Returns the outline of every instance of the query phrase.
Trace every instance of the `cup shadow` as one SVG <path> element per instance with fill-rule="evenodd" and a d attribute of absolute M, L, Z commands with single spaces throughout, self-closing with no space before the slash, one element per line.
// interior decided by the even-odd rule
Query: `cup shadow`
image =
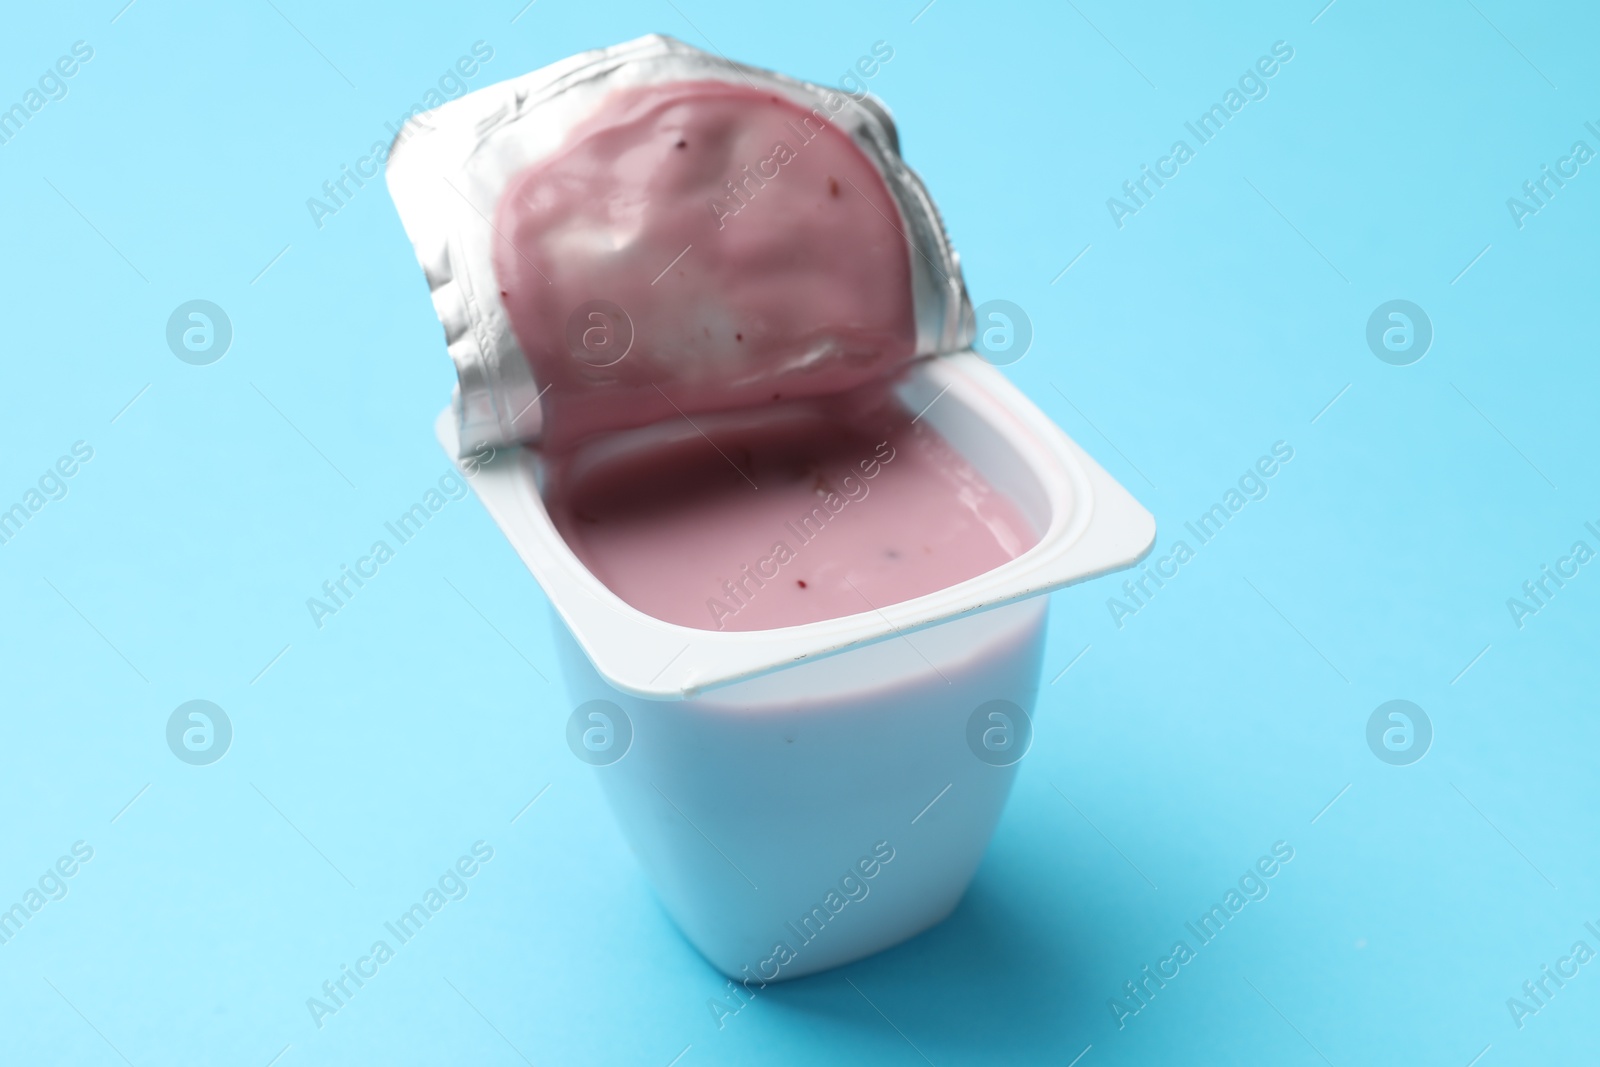
<path fill-rule="evenodd" d="M 1037 903 L 1026 899 L 1046 889 L 1042 885 L 1018 886 L 1014 879 L 980 875 L 955 910 L 943 923 L 894 948 L 840 968 L 766 987 L 759 994 L 769 1007 L 822 1038 L 829 1030 L 841 1038 L 896 1031 L 923 1056 L 943 1065 L 956 1060 L 968 1062 L 1067 1062 L 1079 1053 L 1104 1021 L 1094 1011 L 1100 1002 L 1074 966 L 1092 935 L 1093 916 L 1081 916 L 1067 928 L 1044 929 L 1024 917 L 1038 914 Z"/>

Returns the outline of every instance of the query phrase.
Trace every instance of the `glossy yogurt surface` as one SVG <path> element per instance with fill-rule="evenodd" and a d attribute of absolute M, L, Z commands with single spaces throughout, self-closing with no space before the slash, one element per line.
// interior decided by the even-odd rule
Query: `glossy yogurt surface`
<path fill-rule="evenodd" d="M 546 504 L 561 534 L 590 571 L 627 603 L 658 619 L 700 629 L 745 631 L 797 625 L 866 612 L 933 592 L 994 569 L 1034 545 L 1037 537 L 1019 510 L 931 428 L 887 401 L 864 411 L 858 405 L 810 405 L 743 426 L 697 434 L 592 464 L 577 456 L 569 466 L 556 465 L 545 491 Z"/>
<path fill-rule="evenodd" d="M 915 341 L 908 246 L 896 204 L 872 162 L 822 109 L 807 111 L 785 98 L 740 85 L 703 81 L 619 90 L 569 133 L 560 149 L 512 178 L 496 209 L 495 272 L 512 328 L 542 389 L 543 444 L 558 449 L 595 433 L 647 424 L 679 414 L 729 410 L 770 400 L 837 393 L 891 375 L 914 355 Z"/>

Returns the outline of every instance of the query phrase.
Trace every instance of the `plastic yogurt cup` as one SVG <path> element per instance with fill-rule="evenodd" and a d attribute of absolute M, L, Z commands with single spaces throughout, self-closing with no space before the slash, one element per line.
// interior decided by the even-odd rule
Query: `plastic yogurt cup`
<path fill-rule="evenodd" d="M 1030 736 L 1050 591 L 1137 562 L 1154 542 L 1154 518 L 1000 373 L 969 349 L 973 322 L 957 259 L 922 185 L 900 160 L 893 126 L 881 105 L 736 64 L 654 36 L 585 55 L 458 99 L 409 123 L 387 165 L 390 188 L 428 279 L 460 380 L 456 398 L 435 423 L 438 440 L 453 457 L 475 456 L 474 490 L 543 589 L 561 622 L 561 662 L 571 701 L 568 741 L 595 769 L 621 828 L 673 921 L 715 967 L 748 986 L 820 971 L 889 947 L 944 919 L 960 900 L 989 842 Z M 807 410 L 848 418 L 867 410 L 897 412 L 880 448 L 849 469 L 818 474 L 814 525 L 783 523 L 770 552 L 736 550 L 783 499 L 811 502 L 802 483 L 759 486 L 803 450 Z M 672 456 L 703 443 L 749 483 L 714 491 L 685 473 L 684 500 L 718 522 L 697 545 L 693 514 L 672 514 L 674 494 L 656 485 L 649 507 L 628 508 L 628 485 L 673 477 Z M 801 445 L 771 444 L 769 461 L 718 446 L 794 417 Z M 613 469 L 633 474 L 585 497 L 573 479 Z M 660 521 L 663 575 L 649 572 L 650 522 Z M 840 429 L 831 454 L 853 456 L 853 430 Z M 665 262 L 678 240 L 690 246 L 679 268 Z M 723 173 L 744 198 L 715 197 Z M 949 493 L 951 512 L 917 494 Z M 730 545 L 725 568 L 707 547 Z"/>

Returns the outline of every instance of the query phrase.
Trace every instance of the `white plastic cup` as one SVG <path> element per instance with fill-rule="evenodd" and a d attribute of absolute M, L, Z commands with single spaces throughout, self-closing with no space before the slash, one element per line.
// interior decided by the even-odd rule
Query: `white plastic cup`
<path fill-rule="evenodd" d="M 599 698 L 619 707 L 631 726 L 631 749 L 597 772 L 616 819 L 670 915 L 707 959 L 729 977 L 791 978 L 840 965 L 898 943 L 943 920 L 954 908 L 977 869 L 1010 789 L 1016 766 L 984 762 L 968 745 L 968 721 L 980 706 L 1002 699 L 1031 715 L 1039 673 L 1047 602 L 1041 597 L 676 702 L 652 701 L 620 693 L 605 683 L 570 637 L 561 642 L 563 670 L 575 706 Z M 778 945 L 788 945 L 795 959 L 772 963 Z M 859 864 L 864 856 L 879 860 L 871 878 Z M 1016 722 L 1013 736 L 1025 744 L 1026 724 Z"/>
<path fill-rule="evenodd" d="M 563 670 L 575 714 L 568 733 L 579 756 L 593 763 L 620 826 L 669 914 L 700 952 L 729 978 L 754 983 L 798 977 L 870 955 L 929 928 L 953 911 L 978 867 L 1031 736 L 1049 591 L 1137 561 L 1155 540 L 1154 518 L 993 368 L 968 351 L 919 362 L 898 388 L 901 398 L 1024 512 L 1040 537 L 1029 551 L 985 574 L 910 601 L 847 617 L 769 631 L 718 632 L 680 626 L 645 616 L 605 588 L 561 540 L 539 498 L 539 456 L 526 448 L 499 456 L 472 479 L 475 490 L 546 591 L 558 615 Z M 436 423 L 441 442 L 452 457 L 461 454 L 448 411 Z"/>

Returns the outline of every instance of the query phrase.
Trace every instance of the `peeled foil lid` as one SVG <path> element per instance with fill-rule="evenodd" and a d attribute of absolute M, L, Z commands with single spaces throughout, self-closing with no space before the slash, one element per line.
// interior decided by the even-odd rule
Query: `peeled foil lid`
<path fill-rule="evenodd" d="M 421 263 L 458 377 L 453 405 L 462 455 L 481 447 L 536 443 L 546 428 L 540 398 L 551 383 L 539 380 L 511 325 L 494 267 L 495 243 L 507 241 L 494 222 L 503 193 L 520 173 L 562 150 L 570 131 L 594 114 L 616 90 L 691 82 L 723 82 L 780 95 L 806 111 L 816 109 L 831 125 L 847 134 L 877 170 L 900 213 L 898 228 L 906 240 L 915 335 L 914 356 L 930 356 L 965 349 L 974 335 L 974 322 L 956 254 L 922 182 L 900 159 L 897 133 L 886 107 L 866 93 L 856 96 L 736 63 L 665 36 L 653 35 L 611 47 L 582 53 L 526 75 L 478 90 L 409 120 L 396 138 L 387 162 L 386 179 L 404 227 Z"/>

